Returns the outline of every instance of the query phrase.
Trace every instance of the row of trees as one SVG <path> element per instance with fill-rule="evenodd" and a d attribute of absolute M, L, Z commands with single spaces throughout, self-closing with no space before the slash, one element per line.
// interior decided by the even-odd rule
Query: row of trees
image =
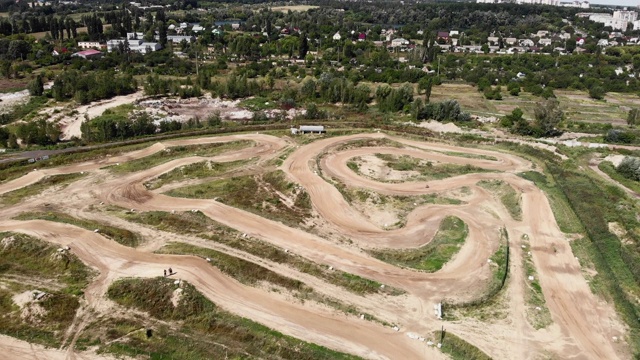
<path fill-rule="evenodd" d="M 197 117 L 183 123 L 176 120 L 164 120 L 159 122 L 155 121 L 146 113 L 138 114 L 131 116 L 106 112 L 103 115 L 82 123 L 81 128 L 82 136 L 83 140 L 90 142 L 98 142 L 121 141 L 131 138 L 160 133 L 190 129 L 219 126 L 221 123 L 219 116 L 215 113 L 203 122 Z"/>
<path fill-rule="evenodd" d="M 148 75 L 144 84 L 144 89 L 145 95 L 152 96 L 178 96 L 182 98 L 189 98 L 202 96 L 202 90 L 198 84 L 194 85 L 189 76 L 185 81 L 177 80 L 163 79 L 157 75 Z"/>
<path fill-rule="evenodd" d="M 51 91 L 53 98 L 59 101 L 67 100 L 72 98 L 82 104 L 97 100 L 110 98 L 116 96 L 129 94 L 135 92 L 137 88 L 137 81 L 129 74 L 120 75 L 112 70 L 84 73 L 71 69 L 63 72 L 55 78 Z"/>

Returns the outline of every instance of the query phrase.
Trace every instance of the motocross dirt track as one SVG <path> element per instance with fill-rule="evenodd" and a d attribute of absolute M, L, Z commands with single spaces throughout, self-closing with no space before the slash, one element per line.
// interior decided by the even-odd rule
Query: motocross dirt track
<path fill-rule="evenodd" d="M 102 274 L 86 290 L 87 303 L 94 311 L 109 311 L 105 293 L 110 283 L 122 277 L 156 277 L 168 266 L 178 271 L 176 277 L 191 283 L 208 298 L 226 310 L 301 339 L 367 358 L 394 359 L 445 358 L 438 350 L 408 336 L 412 333 L 427 337 L 442 326 L 497 359 L 533 359 L 545 356 L 567 359 L 614 359 L 627 357 L 624 347 L 611 341 L 613 336 L 624 337 L 624 330 L 612 307 L 592 294 L 564 233 L 560 231 L 544 192 L 515 173 L 532 169 L 530 163 L 516 156 L 498 152 L 410 140 L 379 134 L 364 134 L 326 138 L 297 147 L 290 141 L 268 135 L 248 134 L 162 142 L 125 155 L 31 172 L 20 178 L 0 184 L 0 194 L 30 185 L 47 176 L 85 171 L 90 174 L 60 191 L 30 198 L 17 205 L 0 209 L 0 230 L 26 233 L 56 244 L 70 246 L 75 255 Z M 70 225 L 37 220 L 19 221 L 10 219 L 23 212 L 41 209 L 45 203 L 53 203 L 60 210 L 78 217 L 90 217 L 92 207 L 102 202 L 138 211 L 199 211 L 218 222 L 323 265 L 365 277 L 407 291 L 403 296 L 374 295 L 361 297 L 319 281 L 313 282 L 316 290 L 355 305 L 390 323 L 398 324 L 399 330 L 320 307 L 308 306 L 263 289 L 242 285 L 198 257 L 155 254 L 144 250 L 127 248 L 96 233 Z M 291 147 L 296 148 L 280 167 L 291 181 L 304 187 L 328 231 L 351 240 L 353 244 L 347 245 L 208 199 L 182 199 L 147 190 L 144 183 L 175 168 L 207 159 L 221 162 L 259 157 L 258 162 L 250 166 L 259 167 Z M 338 181 L 352 187 L 369 189 L 383 194 L 409 196 L 444 192 L 468 186 L 472 194 L 460 205 L 422 205 L 411 212 L 404 227 L 393 230 L 380 229 L 352 207 L 330 181 Z M 508 296 L 508 316 L 506 320 L 489 322 L 467 319 L 445 322 L 434 318 L 433 305 L 445 299 L 460 302 L 479 298 L 492 274 L 487 260 L 498 248 L 498 232 L 505 227 L 510 239 L 511 266 L 506 289 Z M 357 156 L 374 153 L 409 156 L 427 160 L 481 167 L 495 172 L 475 173 L 429 182 L 388 183 L 361 176 L 347 167 L 347 161 Z M 375 259 L 362 250 L 372 248 L 408 248 L 422 246 L 431 240 L 441 220 L 448 215 L 457 216 L 468 225 L 469 235 L 459 253 L 437 273 L 426 273 L 400 268 Z M 134 173 L 115 176 L 102 168 L 151 155 L 174 146 L 236 141 L 253 140 L 254 146 L 209 158 L 185 157 Z M 521 267 L 523 254 L 519 241 L 525 233 L 529 239 L 532 256 L 553 324 L 542 330 L 535 330 L 526 318 L 525 275 Z M 522 221 L 513 220 L 504 206 L 489 192 L 475 184 L 482 179 L 501 179 L 522 194 Z M 364 147 L 339 150 L 340 146 L 358 140 L 384 138 L 394 140 L 405 147 Z M 498 161 L 445 155 L 447 151 L 495 157 Z M 18 357 L 33 358 L 41 350 L 21 348 Z M 75 356 L 72 346 L 65 352 L 68 359 Z M 6 338 L 0 338 L 0 348 L 7 344 Z"/>

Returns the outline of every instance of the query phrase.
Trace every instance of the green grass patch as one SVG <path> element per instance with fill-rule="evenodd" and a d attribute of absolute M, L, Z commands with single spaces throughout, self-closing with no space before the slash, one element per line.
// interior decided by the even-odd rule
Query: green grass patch
<path fill-rule="evenodd" d="M 429 180 L 438 180 L 471 173 L 476 173 L 491 172 L 488 170 L 467 164 L 465 165 L 443 163 L 435 164 L 431 161 L 415 158 L 407 155 L 395 156 L 397 155 L 375 153 L 375 156 L 386 162 L 386 166 L 397 171 L 416 171 L 420 175 L 409 177 L 410 180 L 428 181 Z"/>
<path fill-rule="evenodd" d="M 640 194 L 640 182 L 624 177 L 624 176 L 616 171 L 616 169 L 612 163 L 608 161 L 602 161 L 598 166 L 598 168 L 614 180 L 618 182 L 627 188 Z"/>
<path fill-rule="evenodd" d="M 391 195 L 387 195 L 366 189 L 348 187 L 342 183 L 329 180 L 341 193 L 344 197 L 346 201 L 365 214 L 370 211 L 370 206 L 374 206 L 383 211 L 396 213 L 397 221 L 392 224 L 386 224 L 385 229 L 390 230 L 404 227 L 406 224 L 407 216 L 418 207 L 428 204 L 451 205 L 459 205 L 465 203 L 459 199 L 447 197 L 436 193 L 411 196 Z"/>
<path fill-rule="evenodd" d="M 590 285 L 599 294 L 607 299 L 613 300 L 620 315 L 629 327 L 629 342 L 637 355 L 640 351 L 640 305 L 636 302 L 640 292 L 640 235 L 636 231 L 640 226 L 640 221 L 637 216 L 640 210 L 636 201 L 632 200 L 617 186 L 611 185 L 596 177 L 586 174 L 578 168 L 565 165 L 549 164 L 549 169 L 585 229 L 593 247 L 586 248 L 595 267 L 597 274 Z M 617 222 L 625 228 L 630 240 L 624 244 L 609 229 L 609 222 Z"/>
<path fill-rule="evenodd" d="M 523 268 L 525 271 L 525 281 L 526 301 L 529 306 L 527 310 L 527 318 L 530 324 L 536 329 L 544 328 L 552 324 L 552 320 L 550 312 L 546 305 L 545 299 L 533 261 L 531 254 L 528 250 L 530 249 L 529 245 L 528 236 L 524 235 L 522 239 L 523 251 L 528 252 L 523 255 Z M 529 280 L 531 276 L 534 280 Z"/>
<path fill-rule="evenodd" d="M 169 254 L 192 255 L 210 259 L 210 264 L 216 267 L 224 273 L 245 284 L 255 286 L 262 282 L 267 282 L 284 288 L 291 291 L 313 291 L 301 282 L 278 274 L 262 266 L 243 259 L 226 254 L 215 250 L 182 243 L 170 242 L 156 252 L 158 253 Z"/>
<path fill-rule="evenodd" d="M 141 244 L 143 240 L 140 234 L 131 231 L 106 224 L 98 221 L 76 218 L 63 213 L 50 211 L 51 212 L 31 212 L 23 213 L 15 218 L 19 220 L 43 220 L 70 224 L 76 226 L 90 230 L 98 229 L 101 235 L 105 236 L 123 245 L 131 247 L 135 247 Z"/>
<path fill-rule="evenodd" d="M 172 213 L 160 211 L 136 212 L 131 212 L 122 208 L 112 207 L 112 213 L 128 221 L 151 226 L 159 230 L 170 232 L 207 237 L 215 236 L 224 238 L 238 236 L 238 232 L 212 220 L 201 212 L 184 212 Z"/>
<path fill-rule="evenodd" d="M 459 337 L 449 332 L 445 331 L 444 334 L 440 331 L 434 331 L 435 342 L 442 343 L 442 347 L 440 349 L 443 353 L 447 354 L 454 360 L 491 360 L 492 358 L 478 348 Z"/>
<path fill-rule="evenodd" d="M 0 276 L 5 284 L 11 284 L 12 286 L 0 288 L 0 333 L 47 346 L 60 346 L 66 329 L 72 322 L 79 304 L 78 297 L 82 295 L 85 288 L 94 274 L 70 251 L 59 252 L 57 247 L 24 234 L 0 233 Z M 12 296 L 18 293 L 35 289 L 49 293 L 43 298 L 23 305 L 31 310 L 42 309 L 39 311 L 31 311 L 30 316 L 12 301 Z"/>
<path fill-rule="evenodd" d="M 121 174 L 139 171 L 151 168 L 175 159 L 192 156 L 209 157 L 215 156 L 225 152 L 245 148 L 253 145 L 253 141 L 238 141 L 219 143 L 215 143 L 200 145 L 178 146 L 169 148 L 149 156 L 112 166 L 108 167 L 114 174 Z"/>
<path fill-rule="evenodd" d="M 105 110 L 102 115 L 108 115 L 128 117 L 134 110 L 140 109 L 140 107 L 132 103 L 128 103 L 130 104 L 124 104 L 111 108 Z"/>
<path fill-rule="evenodd" d="M 251 175 L 215 180 L 201 184 L 181 188 L 170 191 L 166 194 L 177 197 L 217 199 L 222 203 L 254 213 L 272 220 L 279 221 L 289 225 L 298 226 L 313 215 L 310 198 L 307 192 L 293 183 L 287 181 L 283 172 L 279 170 L 260 175 Z"/>
<path fill-rule="evenodd" d="M 500 200 L 514 220 L 521 221 L 522 219 L 521 195 L 516 192 L 510 184 L 500 180 L 481 180 L 477 185 L 495 194 Z"/>
<path fill-rule="evenodd" d="M 221 162 L 205 161 L 183 166 L 172 170 L 163 174 L 156 178 L 145 183 L 146 187 L 151 190 L 159 188 L 167 184 L 191 179 L 195 179 L 219 176 L 239 167 L 247 164 L 251 161 L 245 160 L 238 160 L 240 161 L 226 162 Z"/>
<path fill-rule="evenodd" d="M 10 275 L 16 275 L 50 280 L 63 286 L 64 292 L 73 295 L 81 295 L 92 276 L 92 272 L 71 252 L 58 252 L 58 247 L 49 244 L 41 240 L 25 235 L 5 232 L 0 234 L 0 272 L 3 276 Z"/>
<path fill-rule="evenodd" d="M 253 111 L 262 111 L 271 109 L 275 109 L 279 106 L 277 102 L 264 97 L 256 96 L 258 97 L 253 97 L 241 100 L 239 106 L 247 109 Z"/>
<path fill-rule="evenodd" d="M 144 332 L 135 332 L 122 338 L 118 341 L 102 347 L 101 351 L 118 355 L 135 356 L 144 354 L 154 359 L 169 358 L 207 358 L 211 359 L 234 358 L 330 359 L 356 359 L 356 357 L 341 353 L 287 336 L 247 319 L 229 313 L 219 308 L 201 294 L 190 284 L 181 282 L 182 294 L 177 306 L 173 306 L 171 298 L 176 288 L 172 280 L 161 278 L 152 279 L 123 279 L 112 284 L 108 291 L 109 298 L 124 306 L 147 312 L 155 318 L 165 321 L 180 321 L 174 324 L 176 331 L 160 325 L 154 325 L 155 330 L 149 339 Z"/>
<path fill-rule="evenodd" d="M 468 229 L 465 223 L 457 217 L 449 216 L 442 220 L 438 231 L 430 243 L 416 249 L 388 250 L 375 250 L 369 251 L 373 256 L 381 260 L 397 266 L 407 267 L 429 272 L 434 272 L 439 270 L 458 253 L 468 234 Z"/>
<path fill-rule="evenodd" d="M 473 159 L 477 159 L 495 161 L 499 161 L 496 157 L 488 155 L 458 152 L 448 151 L 444 151 L 443 154 L 451 156 L 467 158 Z"/>
<path fill-rule="evenodd" d="M 37 195 L 52 187 L 57 186 L 62 188 L 84 176 L 79 173 L 74 173 L 70 174 L 65 174 L 48 176 L 33 184 L 4 194 L 0 196 L 0 204 L 7 206 L 10 205 L 14 205 L 22 201 L 26 198 Z"/>

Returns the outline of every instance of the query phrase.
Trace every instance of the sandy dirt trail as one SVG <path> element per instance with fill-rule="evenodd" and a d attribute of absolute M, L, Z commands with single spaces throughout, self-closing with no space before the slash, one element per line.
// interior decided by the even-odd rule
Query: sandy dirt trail
<path fill-rule="evenodd" d="M 599 302 L 591 292 L 564 236 L 557 226 L 547 199 L 532 183 L 512 174 L 530 169 L 529 162 L 509 154 L 394 138 L 390 139 L 403 143 L 407 148 L 369 148 L 335 151 L 338 146 L 352 140 L 388 137 L 380 134 L 364 134 L 323 139 L 300 147 L 289 156 L 281 168 L 295 182 L 303 186 L 309 194 L 314 208 L 332 227 L 362 247 L 415 247 L 430 242 L 441 218 L 448 215 L 458 216 L 469 225 L 469 236 L 459 254 L 439 272 L 429 274 L 396 267 L 372 258 L 357 247 L 349 247 L 209 199 L 178 199 L 146 190 L 143 183 L 177 167 L 201 160 L 197 157 L 182 158 L 136 173 L 108 177 L 89 189 L 67 188 L 86 201 L 108 203 L 138 210 L 185 211 L 197 209 L 214 220 L 257 238 L 290 250 L 313 261 L 406 290 L 404 301 L 381 299 L 380 307 L 384 313 L 392 312 L 404 326 L 400 333 L 382 326 L 339 314 L 315 310 L 281 300 L 265 291 L 241 285 L 200 259 L 186 256 L 158 255 L 121 246 L 97 234 L 71 226 L 40 221 L 21 221 L 7 220 L 22 207 L 0 210 L 0 228 L 34 235 L 58 244 L 69 244 L 80 258 L 100 271 L 102 279 L 88 297 L 88 302 L 97 302 L 110 282 L 122 276 L 158 276 L 168 265 L 178 270 L 178 276 L 192 283 L 209 298 L 226 309 L 302 339 L 369 358 L 434 358 L 438 353 L 405 335 L 409 330 L 425 334 L 440 328 L 442 322 L 433 319 L 432 304 L 444 298 L 468 300 L 484 290 L 477 280 L 491 275 L 486 260 L 497 248 L 497 230 L 506 226 L 513 241 L 523 234 L 529 235 L 534 259 L 554 325 L 546 331 L 536 331 L 517 313 L 511 324 L 477 325 L 468 322 L 447 323 L 447 327 L 496 358 L 509 358 L 514 354 L 503 344 L 526 344 L 529 348 L 520 353 L 526 359 L 548 351 L 562 358 L 614 359 L 619 357 L 609 340 L 613 330 L 606 325 L 617 318 L 609 305 Z M 333 178 L 348 185 L 395 195 L 414 195 L 435 193 L 467 186 L 474 192 L 464 205 L 429 205 L 418 207 L 408 217 L 406 227 L 389 231 L 379 228 L 354 209 L 325 177 Z M 468 164 L 502 172 L 470 174 L 431 182 L 382 183 L 357 175 L 345 165 L 351 157 L 377 152 L 410 156 L 458 164 Z M 107 159 L 37 171 L 15 180 L 0 184 L 0 194 L 34 183 L 46 175 L 84 171 L 97 171 L 102 167 L 147 156 L 172 146 L 252 139 L 256 146 L 215 157 L 216 161 L 231 161 L 258 156 L 264 161 L 274 158 L 288 145 L 287 141 L 266 135 L 235 135 L 163 142 L 139 151 Z M 481 179 L 502 179 L 522 193 L 523 221 L 514 221 L 502 205 L 475 184 Z M 497 161 L 446 155 L 441 152 L 462 152 L 495 157 Z M 514 299 L 512 307 L 522 309 L 524 299 Z M 413 311 L 399 307 L 397 303 L 413 304 Z M 515 250 L 514 263 L 520 265 L 521 253 Z"/>
<path fill-rule="evenodd" d="M 82 136 L 81 129 L 81 125 L 86 119 L 90 120 L 103 114 L 105 110 L 122 105 L 132 103 L 142 99 L 144 96 L 142 90 L 128 95 L 116 96 L 110 99 L 102 100 L 93 102 L 86 105 L 79 106 L 76 110 L 76 115 L 66 116 L 61 119 L 60 122 L 62 132 L 61 137 L 62 140 L 69 140 L 75 137 L 79 138 Z"/>

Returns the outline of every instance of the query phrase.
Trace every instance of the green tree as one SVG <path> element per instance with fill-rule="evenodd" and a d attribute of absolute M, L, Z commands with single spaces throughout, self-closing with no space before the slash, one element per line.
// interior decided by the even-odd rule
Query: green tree
<path fill-rule="evenodd" d="M 633 108 L 629 110 L 627 120 L 627 124 L 631 126 L 637 125 L 639 123 L 640 119 L 640 109 L 638 108 Z"/>
<path fill-rule="evenodd" d="M 44 92 L 44 85 L 41 74 L 38 74 L 35 79 L 30 82 L 29 85 L 29 92 L 31 96 L 42 96 Z"/>
<path fill-rule="evenodd" d="M 551 136 L 559 134 L 557 127 L 564 118 L 564 113 L 560 108 L 559 103 L 556 99 L 551 99 L 537 105 L 537 106 L 534 110 L 535 125 L 540 131 L 540 136 Z"/>
<path fill-rule="evenodd" d="M 308 41 L 306 36 L 304 35 L 302 35 L 300 39 L 299 52 L 299 59 L 305 59 L 306 56 L 309 49 Z"/>
<path fill-rule="evenodd" d="M 418 84 L 418 91 L 420 94 L 423 90 L 426 97 L 426 102 L 429 103 L 433 85 L 433 79 L 430 77 L 424 77 L 422 78 L 421 78 Z"/>
<path fill-rule="evenodd" d="M 519 96 L 520 90 L 521 90 L 520 85 L 520 84 L 514 81 L 510 81 L 507 87 L 507 88 L 511 96 Z"/>
<path fill-rule="evenodd" d="M 589 88 L 589 96 L 594 99 L 599 100 L 603 100 L 606 93 L 606 92 L 604 88 L 598 85 L 595 85 Z"/>

